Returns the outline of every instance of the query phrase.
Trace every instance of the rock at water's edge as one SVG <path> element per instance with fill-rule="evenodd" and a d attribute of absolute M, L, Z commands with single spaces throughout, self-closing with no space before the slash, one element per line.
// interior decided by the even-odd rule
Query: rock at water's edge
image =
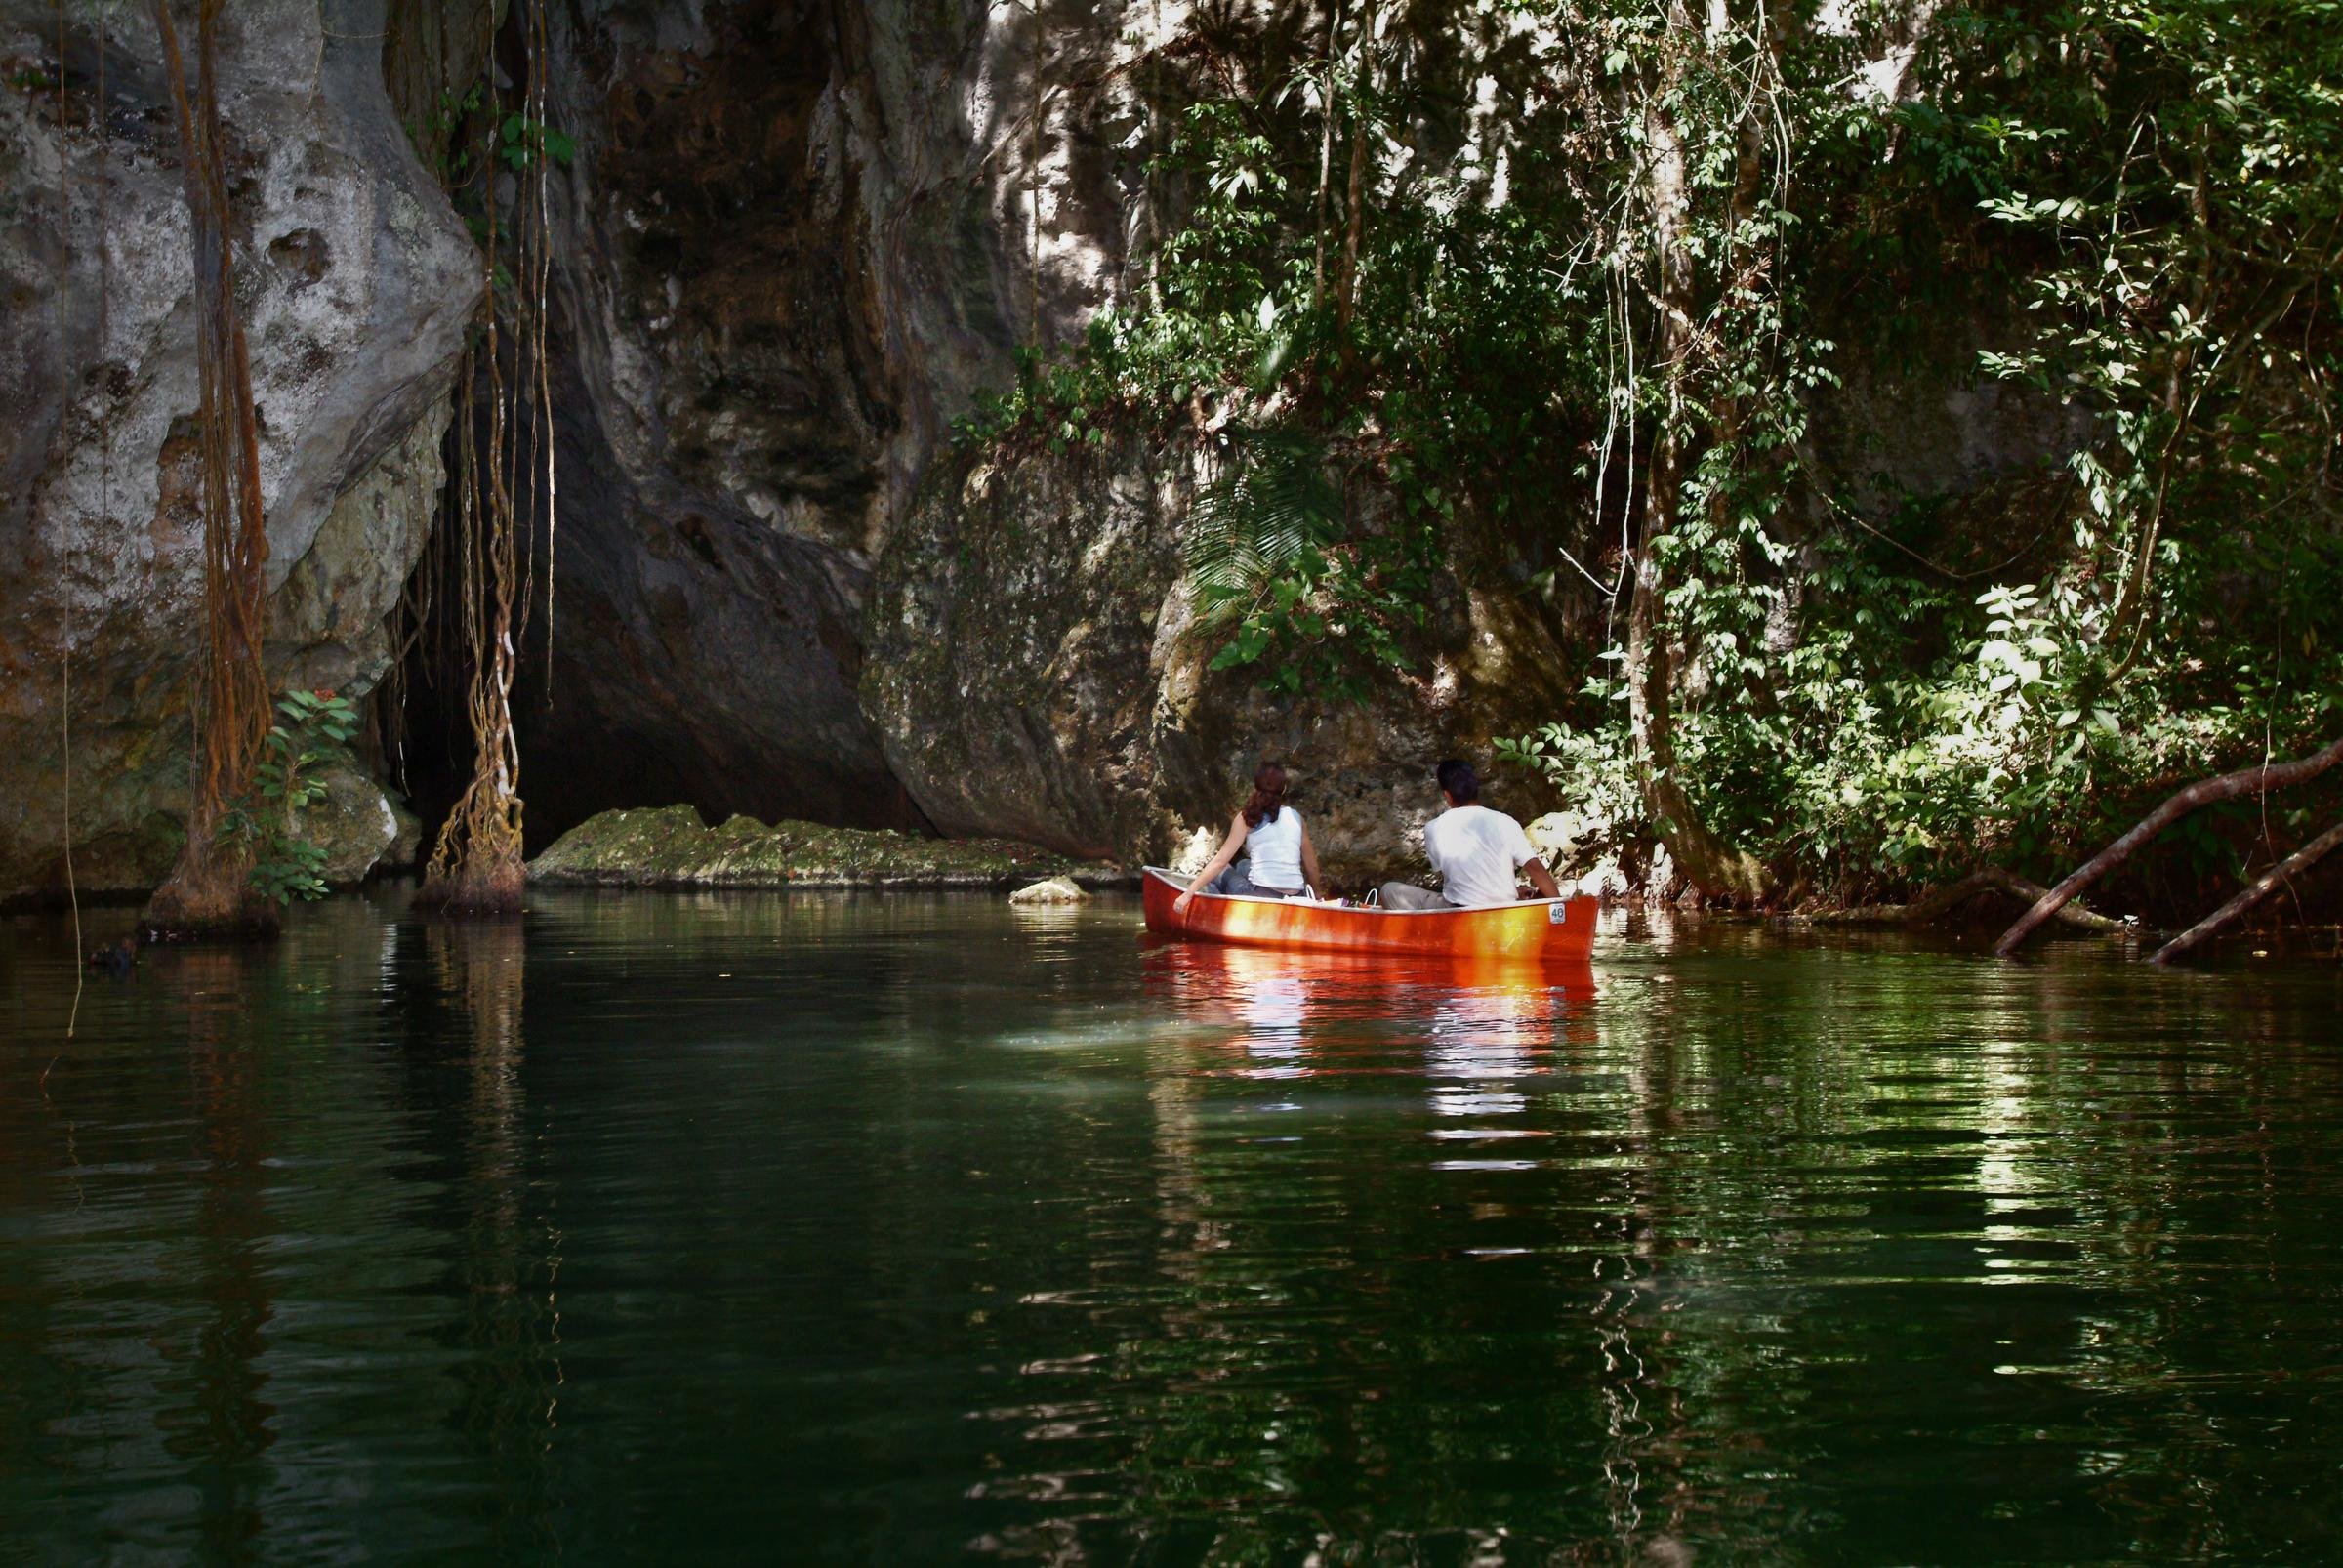
<path fill-rule="evenodd" d="M 1054 877 L 1101 887 L 1129 880 L 1112 865 L 1080 862 L 1020 843 L 999 839 L 942 840 L 884 830 L 838 829 L 791 820 L 769 825 L 740 814 L 716 827 L 706 826 L 690 806 L 600 812 L 565 835 L 531 862 L 531 880 L 555 885 L 760 888 L 802 887 L 1000 888 Z"/>
<path fill-rule="evenodd" d="M 1073 881 L 1063 876 L 1038 882 L 1019 888 L 1010 895 L 1010 903 L 1020 905 L 1061 905 L 1086 901 L 1089 895 Z"/>
<path fill-rule="evenodd" d="M 302 814 L 300 836 L 327 849 L 327 859 L 322 876 L 336 887 L 355 886 L 379 869 L 389 871 L 410 868 L 415 856 L 421 827 L 415 816 L 352 762 L 341 761 L 331 765 L 322 776 L 328 795 Z"/>

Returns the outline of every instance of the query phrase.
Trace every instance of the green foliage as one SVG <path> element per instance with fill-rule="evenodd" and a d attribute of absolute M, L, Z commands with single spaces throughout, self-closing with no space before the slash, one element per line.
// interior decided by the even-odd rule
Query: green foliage
<path fill-rule="evenodd" d="M 231 803 L 219 827 L 222 841 L 242 841 L 252 851 L 251 887 L 266 899 L 278 904 L 321 898 L 329 890 L 323 875 L 329 855 L 325 847 L 300 836 L 300 817 L 328 794 L 318 770 L 344 753 L 359 722 L 353 702 L 330 690 L 287 692 L 277 703 L 279 718 L 268 732 L 253 795 Z"/>
<path fill-rule="evenodd" d="M 452 188 L 474 171 L 471 150 L 459 145 L 459 136 L 466 123 L 480 110 L 487 89 L 486 83 L 474 83 L 462 93 L 444 89 L 421 123 L 407 122 L 405 126 L 409 139 L 443 186 Z"/>
<path fill-rule="evenodd" d="M 1318 71 L 1301 69 L 1257 99 L 1213 99 L 1190 106 L 1156 175 L 1192 198 L 1188 216 L 1152 258 L 1160 308 L 1103 313 L 1063 352 L 1019 354 L 1015 384 L 958 428 L 964 443 L 1065 452 L 1105 443 L 1111 430 L 1172 437 L 1211 417 L 1236 416 L 1218 479 L 1200 496 L 1190 523 L 1191 585 L 1221 640 L 1214 665 L 1253 669 L 1265 689 L 1360 698 L 1387 672 L 1415 668 L 1449 542 L 1485 500 L 1500 530 L 1562 509 L 1578 454 L 1553 415 L 1572 386 L 1565 363 L 1586 341 L 1583 285 L 1557 295 L 1551 280 L 1571 268 L 1574 243 L 1537 211 L 1475 204 L 1455 178 L 1424 185 L 1363 231 L 1352 318 L 1339 323 L 1332 275 L 1319 284 L 1314 168 L 1297 172 L 1290 154 L 1326 104 L 1378 144 L 1390 145 L 1415 110 L 1404 94 L 1368 92 L 1347 61 L 1335 71 L 1331 98 Z M 1344 482 L 1296 512 L 1297 478 L 1336 471 Z M 1267 502 L 1289 507 L 1284 525 L 1257 530 L 1242 520 Z M 1332 274 L 1340 235 L 1326 244 Z"/>
<path fill-rule="evenodd" d="M 1186 565 L 1207 625 L 1245 618 L 1278 578 L 1310 568 L 1305 558 L 1333 543 L 1340 526 L 1341 497 L 1325 474 L 1326 452 L 1292 433 L 1233 428 L 1223 434 L 1224 453 L 1218 477 L 1199 492 L 1187 521 Z"/>
<path fill-rule="evenodd" d="M 564 168 L 576 158 L 576 142 L 570 135 L 520 112 L 499 112 L 493 85 L 481 80 L 461 91 L 444 90 L 421 123 L 407 122 L 408 138 L 448 194 L 478 243 L 486 244 L 487 232 L 482 186 L 499 162 L 515 174 L 542 160 Z"/>
<path fill-rule="evenodd" d="M 543 123 L 518 113 L 509 113 L 502 122 L 499 131 L 499 154 L 508 167 L 516 172 L 542 158 L 566 167 L 575 156 L 575 143 L 573 138 Z"/>
<path fill-rule="evenodd" d="M 1732 101 L 1683 70 L 1665 100 L 1691 150 L 1690 246 L 1718 288 L 1705 300 L 1705 364 L 1671 408 L 1634 388 L 1647 418 L 1670 418 L 1695 455 L 1673 532 L 1653 550 L 1667 574 L 1666 630 L 1687 657 L 1676 742 L 1685 784 L 1709 821 L 1782 869 L 1847 896 L 1943 879 L 1994 859 L 2052 869 L 2125 825 L 2147 795 L 2261 754 L 2288 754 L 2332 734 L 2342 686 L 2343 571 L 2332 471 L 2335 275 L 2343 37 L 2331 8 L 2086 2 L 2043 10 L 1950 12 L 1920 59 L 1911 102 L 1868 105 L 1837 90 L 1845 63 L 1815 39 L 1784 55 L 1769 109 L 1783 173 L 1734 232 L 1719 218 L 1736 177 Z M 1875 366 L 1924 374 L 1929 313 L 1992 309 L 2003 297 L 2029 330 L 1982 357 L 1981 371 L 2091 416 L 2086 437 L 2069 457 L 2065 538 L 1992 550 L 1916 509 L 1888 519 L 1808 460 L 1808 415 L 1849 349 Z M 1616 803 L 1628 759 L 1624 713 L 1597 700 L 1516 748 L 1570 792 Z M 1662 80 L 1651 54 L 1669 40 L 1626 22 L 1610 71 Z M 2208 820 L 2187 851 L 2200 869 L 2235 872 L 2236 851 Z M 1732 242 L 1765 248 L 1763 273 L 1738 288 L 1719 264 Z M 1750 81 L 1756 49 L 1708 39 L 1726 81 Z M 2006 557 L 1972 573 L 1933 564 L 1967 554 Z M 1841 350 L 1829 323 L 1861 329 Z"/>
<path fill-rule="evenodd" d="M 1406 667 L 1408 634 L 1421 626 L 1437 549 L 1433 530 L 1420 525 L 1353 530 L 1346 526 L 1343 495 L 1328 474 L 1329 454 L 1322 441 L 1304 433 L 1233 427 L 1224 433 L 1219 475 L 1199 492 L 1188 518 L 1185 561 L 1203 626 L 1227 632 L 1212 667 L 1263 666 L 1262 684 L 1271 691 L 1312 691 L 1336 697 L 1363 698 L 1375 670 Z"/>
<path fill-rule="evenodd" d="M 1602 650 L 1567 712 L 1508 748 L 1626 842 L 1653 830 L 1636 796 L 1623 678 L 1627 568 L 1641 555 L 1664 582 L 1660 635 L 1673 658 L 1676 779 L 1715 829 L 1807 885 L 1857 897 L 1957 875 L 1989 860 L 2052 870 L 2179 779 L 2324 739 L 2343 713 L 2343 541 L 2334 392 L 2343 347 L 2343 0 L 2066 0 L 2027 7 L 1936 7 L 1907 69 L 1893 74 L 1910 6 L 1695 8 L 1687 29 L 1657 0 L 1475 3 L 1418 36 L 1404 17 L 1257 87 L 1230 86 L 1189 105 L 1152 177 L 1183 212 L 1153 255 L 1147 304 L 1101 317 L 1061 351 L 1022 355 L 1015 385 L 962 431 L 967 440 L 1060 450 L 1224 425 L 1232 444 L 1189 520 L 1189 576 L 1218 656 L 1277 690 L 1363 690 L 1376 669 L 1411 666 L 1443 571 L 1510 569 L 1558 634 Z M 1903 380 L 1999 403 L 2005 425 L 2068 433 L 2038 473 L 2013 473 L 1981 497 L 1903 495 L 1817 413 Z M 1651 178 L 1663 130 L 1684 148 L 1671 277 Z M 1356 274 L 1344 309 L 1345 170 L 1355 138 L 1366 178 Z M 1646 537 L 1645 490 L 1662 434 L 1681 463 L 1665 527 Z M 1671 359 L 1654 353 L 1668 291 L 1680 294 L 1689 345 Z M 1459 82 L 1496 96 L 1469 125 L 1450 96 Z M 2191 864 L 2223 871 L 2236 851 L 2191 841 Z M 1318 149 L 1331 121 L 1335 180 L 1321 192 Z"/>

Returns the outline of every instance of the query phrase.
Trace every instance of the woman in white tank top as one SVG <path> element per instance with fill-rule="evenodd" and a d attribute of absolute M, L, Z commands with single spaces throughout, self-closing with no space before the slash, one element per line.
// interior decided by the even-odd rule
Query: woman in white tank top
<path fill-rule="evenodd" d="M 1314 851 L 1299 814 L 1284 803 L 1287 776 L 1280 763 L 1264 763 L 1255 772 L 1252 798 L 1234 817 L 1217 852 L 1175 902 L 1174 911 L 1183 918 L 1195 894 L 1200 891 L 1236 895 L 1282 897 L 1297 895 L 1323 885 Z M 1251 857 L 1245 870 L 1230 866 L 1241 848 L 1249 851 Z"/>

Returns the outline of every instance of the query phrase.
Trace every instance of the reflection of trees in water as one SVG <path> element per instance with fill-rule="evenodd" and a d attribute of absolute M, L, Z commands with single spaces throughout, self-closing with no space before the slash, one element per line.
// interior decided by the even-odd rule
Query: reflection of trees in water
<path fill-rule="evenodd" d="M 505 1551 L 553 1547 L 554 1452 L 561 1381 L 558 1289 L 562 1237 L 547 1212 L 551 1190 L 530 1177 L 523 1087 L 525 928 L 513 922 L 431 923 L 424 927 L 430 970 L 438 994 L 451 1009 L 466 1070 L 458 1141 L 462 1166 L 458 1250 L 451 1274 L 463 1305 L 454 1335 L 467 1354 L 453 1373 L 463 1389 L 453 1424 L 484 1448 L 496 1470 L 497 1547 Z"/>
<path fill-rule="evenodd" d="M 1631 1092 L 1614 1117 L 1632 1132 L 1622 1209 L 1651 1232 L 1648 1294 L 1665 1303 L 1650 1366 L 1675 1391 L 1681 1431 L 1623 1445 L 1676 1454 L 1695 1540 L 1765 1523 L 1794 1537 L 1819 1476 L 1857 1455 L 1874 1478 L 1923 1462 L 1909 1422 L 1981 1453 L 2011 1442 L 2015 1409 L 2042 1451 L 2014 1485 L 1994 1489 L 1981 1468 L 1936 1478 L 1972 1536 L 1945 1542 L 1949 1553 L 1998 1551 L 1985 1504 L 2020 1509 L 2081 1489 L 2122 1536 L 2216 1550 L 2238 1544 L 2222 1530 L 2261 1508 L 2268 1457 L 2239 1445 L 2240 1421 L 2287 1369 L 2331 1361 L 2331 1321 L 2286 1281 L 2302 1260 L 2300 1183 L 2313 1135 L 2300 1107 L 2335 1103 L 2343 1062 L 2299 1047 L 2331 1028 L 2331 1017 L 2284 995 L 2164 983 L 2109 962 L 2000 969 L 1885 946 L 1765 969 L 1735 1008 L 1728 976 L 1671 973 L 1634 1007 L 1606 1009 L 1606 1052 L 1627 1064 Z M 2268 1267 L 2209 1280 L 2187 1264 L 2260 1239 Z M 1911 1529 L 1913 1520 L 1860 1515 L 1828 1528 Z M 1635 1490 L 1646 1528 L 1653 1517 L 1646 1476 Z"/>
<path fill-rule="evenodd" d="M 200 1533 L 207 1556 L 243 1556 L 261 1534 L 264 1475 L 257 1463 L 273 1441 L 274 1407 L 260 1397 L 268 1380 L 259 1365 L 274 1307 L 260 1251 L 271 1225 L 266 1200 L 267 1123 L 259 1080 L 262 1050 L 251 1024 L 249 963 L 268 957 L 235 948 L 196 948 L 171 953 L 152 966 L 157 982 L 172 992 L 185 1020 L 197 1160 L 195 1259 L 203 1319 L 194 1330 L 192 1346 L 171 1344 L 165 1354 L 184 1362 L 181 1373 L 164 1381 L 166 1402 L 155 1417 L 169 1452 L 190 1463 L 189 1482 L 201 1497 Z"/>
<path fill-rule="evenodd" d="M 38 1346 L 0 1378 L 0 1516 L 13 1524 L 9 1477 L 46 1474 L 60 1508 L 104 1510 L 134 1487 L 151 1487 L 159 1501 L 104 1526 L 138 1542 L 165 1536 L 211 1556 L 247 1556 L 284 1501 L 296 1508 L 279 1411 L 301 1408 L 308 1366 L 298 1345 L 316 1321 L 285 1310 L 287 1300 L 314 1301 L 314 1277 L 304 1255 L 317 1189 L 304 1177 L 315 1125 L 342 1122 L 349 1081 L 310 1049 L 354 1011 L 330 957 L 348 951 L 360 987 L 373 973 L 366 943 L 376 925 L 340 908 L 295 922 L 282 943 L 263 950 L 199 946 L 149 949 L 132 973 L 90 988 L 79 1032 L 45 1087 L 31 1075 L 50 1065 L 47 1053 L 31 1061 L 21 1097 L 0 1080 L 0 1102 L 20 1115 L 0 1118 L 0 1221 L 24 1221 L 33 1245 L 0 1249 L 24 1269 L 23 1285 L 0 1275 L 0 1342 Z M 27 998 L 56 997 L 59 1043 L 76 951 L 66 947 L 47 973 L 12 975 Z M 20 1443 L 32 1463 L 20 1470 L 7 1449 Z"/>
<path fill-rule="evenodd" d="M 1687 1469 L 1694 1445 L 1680 1356 L 1687 1351 L 1662 1314 L 1673 1311 L 1665 1276 L 1669 1256 L 1678 1246 L 1668 1193 L 1654 1172 L 1653 1145 L 1677 1133 L 1681 1062 L 1672 1051 L 1652 1048 L 1657 1042 L 1598 1036 L 1591 1012 L 1583 1015 L 1583 1060 L 1625 1061 L 1625 1089 L 1613 1107 L 1617 1156 L 1605 1175 L 1612 1189 L 1590 1260 L 1597 1285 L 1583 1316 L 1595 1340 L 1595 1397 L 1601 1428 L 1597 1446 L 1607 1534 L 1624 1559 L 1673 1560 L 1684 1555 L 1682 1541 L 1698 1500 Z M 1554 1216 L 1558 1228 L 1576 1217 L 1566 1207 Z"/>
<path fill-rule="evenodd" d="M 1622 1477 L 1640 1461 L 1648 1482 L 1622 1481 L 1628 1506 L 1652 1490 L 1651 1373 L 1637 1362 L 1659 1307 L 1633 1294 L 1615 1257 L 1589 1296 L 1574 1258 L 1568 1295 L 1593 1302 L 1601 1344 L 1575 1343 L 1569 1327 L 1477 1295 L 1525 1263 L 1465 1260 L 1456 1175 L 1435 1172 L 1483 1130 L 1497 1151 L 1522 1153 L 1529 1099 L 1571 1054 L 1591 1050 L 1591 975 L 1459 973 L 1457 969 L 1180 945 L 1149 955 L 1146 993 L 1199 1027 L 1152 1046 L 1154 1276 L 1142 1325 L 1125 1310 L 1087 1421 L 1114 1438 L 1112 1493 L 1065 1500 L 1045 1522 L 1003 1534 L 1003 1546 L 1066 1560 L 1139 1547 L 1213 1561 L 1498 1561 L 1535 1542 L 1603 1538 L 1586 1506 L 1591 1476 L 1540 1468 L 1561 1451 L 1592 1456 L 1607 1422 L 1617 1433 Z M 1288 1127 L 1284 1105 L 1377 1097 L 1364 1145 L 1319 1111 Z M 1520 1338 L 1562 1356 L 1561 1377 L 1530 1361 L 1498 1370 L 1487 1359 L 1492 1340 Z M 1458 1140 L 1424 1139 L 1419 1155 L 1393 1166 L 1389 1114 Z M 1605 1389 L 1587 1387 L 1597 1347 L 1619 1363 Z M 1558 1413 L 1500 1411 L 1504 1389 Z M 1523 1485 L 1501 1507 L 1493 1489 Z M 1276 1140 L 1307 1126 L 1299 1144 Z"/>
<path fill-rule="evenodd" d="M 2303 1233 L 2305 1184 L 2327 1184 L 2324 1110 L 2343 1096 L 2343 1062 L 2331 1049 L 2333 991 L 2302 992 L 2040 968 L 2012 977 L 2039 1024 L 2035 1052 L 2009 1045 L 2004 1076 L 2030 1086 L 2032 1147 L 2005 1160 L 1998 1239 L 2020 1277 L 2088 1287 L 2070 1345 L 2039 1373 L 2062 1392 L 2096 1505 L 2124 1529 L 2180 1553 L 2261 1552 L 2296 1537 L 2284 1510 L 2317 1516 L 2331 1498 L 2331 1470 L 2286 1443 L 2240 1442 L 2240 1433 L 2281 1429 L 2297 1410 L 2281 1379 L 2329 1380 L 2336 1373 L 2331 1301 L 2316 1286 L 2331 1263 L 2331 1236 Z M 2123 1006 L 2135 1025 L 2109 1045 L 2104 1020 L 2112 1006 Z M 2278 1533 L 2258 1539 L 2238 1526 L 2267 1520 Z"/>

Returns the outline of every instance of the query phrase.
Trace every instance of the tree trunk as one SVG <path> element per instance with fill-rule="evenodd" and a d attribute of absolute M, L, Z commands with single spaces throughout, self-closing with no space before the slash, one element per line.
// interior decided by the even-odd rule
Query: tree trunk
<path fill-rule="evenodd" d="M 1663 471 L 1674 468 L 1674 452 L 1656 449 L 1650 472 L 1644 543 L 1635 557 L 1635 583 L 1628 616 L 1627 670 L 1629 715 L 1638 788 L 1646 810 L 1680 870 L 1705 895 L 1740 904 L 1762 902 L 1772 889 L 1764 865 L 1706 827 L 1682 786 L 1672 733 L 1672 691 L 1676 669 L 1661 620 L 1662 577 L 1650 548 L 1654 529 L 1665 525 L 1665 509 L 1672 508 L 1673 474 L 1663 483 Z M 1673 447 L 1665 436 L 1659 445 Z"/>
<path fill-rule="evenodd" d="M 1683 243 L 1690 183 L 1685 148 L 1662 98 L 1654 97 L 1646 109 L 1648 186 L 1654 231 L 1658 310 L 1655 352 L 1667 388 L 1667 406 L 1648 465 L 1641 538 L 1634 557 L 1635 581 L 1628 613 L 1626 679 L 1635 771 L 1643 805 L 1679 868 L 1705 895 L 1740 903 L 1763 902 L 1771 888 L 1768 873 L 1755 858 L 1725 841 L 1705 824 L 1683 788 L 1673 742 L 1673 695 L 1677 670 L 1665 614 L 1665 576 L 1659 546 L 1672 530 L 1681 501 L 1684 391 L 1698 351 L 1693 316 L 1696 302 L 1693 259 Z M 1670 7 L 1670 26 L 1682 41 L 1691 26 L 1680 0 Z"/>
<path fill-rule="evenodd" d="M 1326 35 L 1324 69 L 1321 74 L 1321 141 L 1315 210 L 1312 307 L 1314 311 L 1323 304 L 1332 162 L 1335 129 L 1335 69 L 1340 13 L 1340 0 L 1335 0 L 1330 4 Z"/>
<path fill-rule="evenodd" d="M 1029 319 L 1028 344 L 1037 350 L 1041 347 L 1039 314 L 1042 286 L 1039 264 L 1040 218 L 1039 199 L 1043 123 L 1046 90 L 1045 29 L 1041 12 L 1041 0 L 1032 0 L 1033 50 L 1031 69 L 1027 179 L 1029 213 Z"/>
<path fill-rule="evenodd" d="M 1365 160 L 1367 128 L 1366 94 L 1370 83 L 1376 13 L 1372 2 L 1360 12 L 1359 58 L 1354 93 L 1353 130 L 1346 188 L 1346 229 L 1339 272 L 1336 305 L 1337 321 L 1346 365 L 1356 356 L 1348 337 L 1355 307 L 1358 254 L 1363 231 Z"/>
<path fill-rule="evenodd" d="M 2311 867 L 2339 845 L 2343 845 L 2343 823 L 2338 823 L 2308 843 L 2213 913 L 2153 954 L 2151 962 L 2165 965 L 2203 944 Z"/>
<path fill-rule="evenodd" d="M 2322 750 L 2289 763 L 2258 765 L 2195 783 L 2175 793 L 2145 818 L 2038 899 L 1997 941 L 1994 952 L 2003 958 L 2012 955 L 2035 929 L 2086 887 L 2126 860 L 2172 823 L 2203 806 L 2271 788 L 2284 787 L 2316 776 L 2343 759 L 2343 738 Z"/>

